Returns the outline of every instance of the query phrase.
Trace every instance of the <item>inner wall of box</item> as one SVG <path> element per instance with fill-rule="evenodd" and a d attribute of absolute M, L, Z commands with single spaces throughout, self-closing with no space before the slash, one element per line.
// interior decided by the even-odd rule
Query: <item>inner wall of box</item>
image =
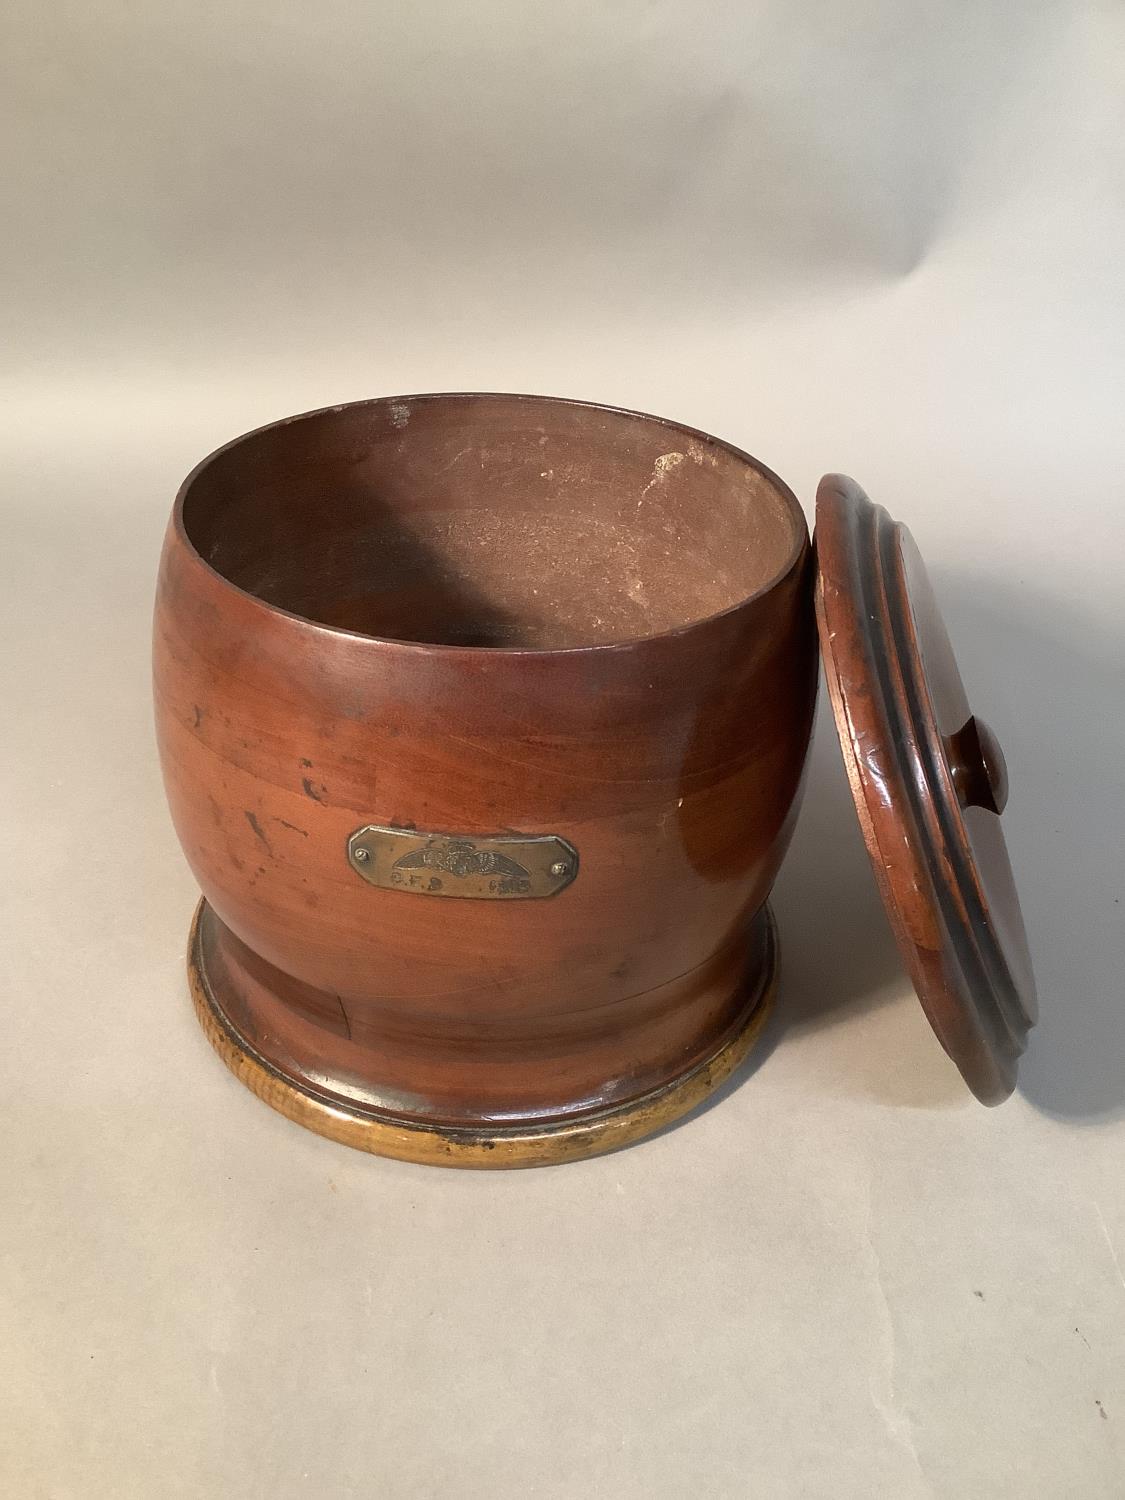
<path fill-rule="evenodd" d="M 632 639 L 676 628 L 731 607 L 776 577 L 794 548 L 798 524 L 775 484 L 725 448 L 650 419 L 522 398 L 472 397 L 372 403 L 295 420 L 241 440 L 198 473 L 184 500 L 183 521 L 189 540 L 215 570 L 267 602 L 322 623 L 387 638 L 471 646 L 565 647 Z"/>

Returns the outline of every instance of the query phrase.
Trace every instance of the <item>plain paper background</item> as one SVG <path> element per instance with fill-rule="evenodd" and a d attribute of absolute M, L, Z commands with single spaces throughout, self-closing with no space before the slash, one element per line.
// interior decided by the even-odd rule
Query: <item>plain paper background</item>
<path fill-rule="evenodd" d="M 22 1500 L 256 1500 L 784 1497 L 1115 1500 L 1125 1493 L 1125 522 L 1125 10 L 1112 0 L 780 3 L 152 3 L 13 0 L 0 21 L 2 421 L 0 929 L 0 1488 Z M 800 829 L 774 896 L 785 966 L 777 1023 L 735 1088 L 685 1125 L 614 1157 L 535 1173 L 461 1174 L 372 1159 L 320 1140 L 270 1113 L 224 1071 L 193 1022 L 182 967 L 194 890 L 164 809 L 149 709 L 149 614 L 161 533 L 180 477 L 220 441 L 292 411 L 365 396 L 448 389 L 524 390 L 582 397 L 666 414 L 748 447 L 810 502 L 821 471 L 848 471 L 911 526 L 930 564 L 971 695 L 1004 742 L 1013 783 L 1007 825 L 1043 1006 L 1016 1097 L 995 1112 L 977 1106 L 938 1047 L 905 980 L 875 895 L 830 726 L 821 715 Z"/>

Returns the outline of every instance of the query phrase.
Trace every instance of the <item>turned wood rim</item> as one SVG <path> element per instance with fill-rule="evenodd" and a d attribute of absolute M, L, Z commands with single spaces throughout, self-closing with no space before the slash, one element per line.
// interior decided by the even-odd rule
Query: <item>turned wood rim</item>
<path fill-rule="evenodd" d="M 529 393 L 456 391 L 432 392 L 369 398 L 308 410 L 265 424 L 235 437 L 205 456 L 187 475 L 177 492 L 172 513 L 172 529 L 186 555 L 222 586 L 268 614 L 283 617 L 316 634 L 359 640 L 404 653 L 557 657 L 632 651 L 649 643 L 682 637 L 738 613 L 780 587 L 803 563 L 809 544 L 808 521 L 794 492 L 776 472 L 744 450 L 712 434 L 665 417 L 628 408 L 570 398 Z M 184 505 L 195 482 L 211 465 L 232 450 L 273 431 L 302 422 L 364 408 L 388 407 L 402 403 L 468 402 L 482 399 L 511 401 L 582 410 L 606 416 L 640 420 L 725 451 L 764 478 L 784 504 L 793 528 L 793 543 L 782 565 L 765 583 L 727 607 L 696 620 L 641 636 L 565 646 L 489 646 L 435 643 L 380 636 L 324 623 L 263 599 L 229 579 L 203 556 L 190 536 L 184 518 Z"/>

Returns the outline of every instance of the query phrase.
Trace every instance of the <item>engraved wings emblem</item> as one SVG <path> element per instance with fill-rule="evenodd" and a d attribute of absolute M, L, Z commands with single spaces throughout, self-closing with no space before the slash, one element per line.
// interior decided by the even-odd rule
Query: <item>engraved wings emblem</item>
<path fill-rule="evenodd" d="M 472 876 L 527 877 L 528 871 L 516 861 L 508 856 L 489 850 L 480 850 L 469 840 L 446 839 L 430 841 L 422 847 L 399 858 L 394 865 L 395 870 L 422 868 L 441 871 L 460 879 Z"/>

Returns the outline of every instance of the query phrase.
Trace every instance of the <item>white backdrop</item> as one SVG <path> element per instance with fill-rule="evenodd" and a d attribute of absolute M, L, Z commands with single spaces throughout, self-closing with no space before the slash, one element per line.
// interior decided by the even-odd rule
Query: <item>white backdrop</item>
<path fill-rule="evenodd" d="M 4 769 L 0 943 L 6 1036 L 0 1059 L 0 1476 L 6 1493 L 57 1500 L 616 1497 L 1106 1497 L 1125 1494 L 1125 770 L 1125 538 L 1120 479 L 1125 463 L 1125 10 L 1111 2 L 777 3 L 150 3 L 9 0 L 0 55 L 5 208 L 0 248 Z M 931 1036 L 901 972 L 871 884 L 830 728 L 820 723 L 803 822 L 775 895 L 786 965 L 780 1017 L 756 1068 L 712 1110 L 618 1157 L 538 1173 L 462 1176 L 352 1155 L 272 1116 L 227 1076 L 193 1025 L 181 967 L 194 891 L 163 808 L 148 708 L 148 618 L 161 530 L 182 473 L 226 437 L 289 412 L 355 397 L 439 389 L 531 390 L 663 412 L 750 448 L 810 500 L 822 470 L 847 470 L 911 526 L 931 565 L 972 695 L 1004 740 L 1014 787 L 1007 822 L 1044 1008 L 1016 1098 L 994 1113 L 975 1106 Z"/>

